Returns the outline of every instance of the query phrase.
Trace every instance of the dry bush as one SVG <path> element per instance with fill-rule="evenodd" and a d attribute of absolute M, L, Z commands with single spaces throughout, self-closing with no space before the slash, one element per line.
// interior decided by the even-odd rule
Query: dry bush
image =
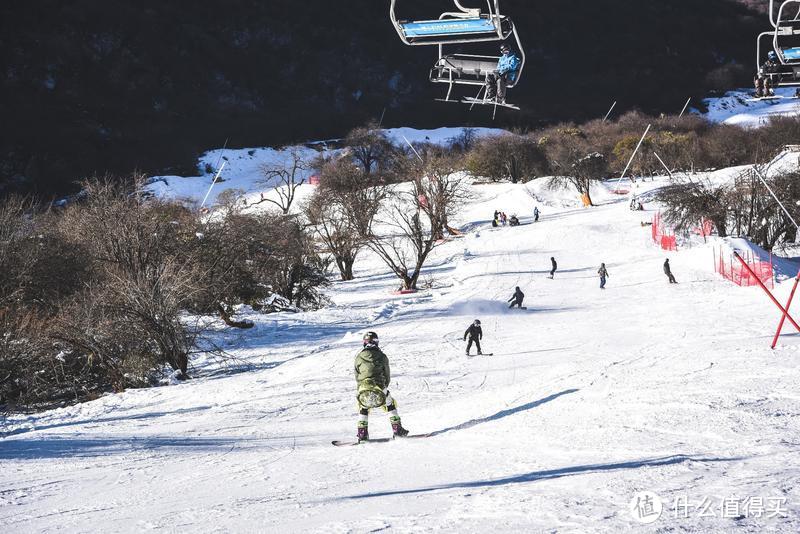
<path fill-rule="evenodd" d="M 585 195 L 591 205 L 591 186 L 593 182 L 605 178 L 609 172 L 607 156 L 595 150 L 592 141 L 582 129 L 572 124 L 562 124 L 542 131 L 538 143 L 545 151 L 554 175 L 550 183 L 552 187 L 574 187 L 580 195 Z"/>
<path fill-rule="evenodd" d="M 473 175 L 490 178 L 492 181 L 509 180 L 513 183 L 526 182 L 548 173 L 548 163 L 544 152 L 534 138 L 512 134 L 506 134 L 480 140 L 470 152 L 467 161 L 467 168 Z"/>

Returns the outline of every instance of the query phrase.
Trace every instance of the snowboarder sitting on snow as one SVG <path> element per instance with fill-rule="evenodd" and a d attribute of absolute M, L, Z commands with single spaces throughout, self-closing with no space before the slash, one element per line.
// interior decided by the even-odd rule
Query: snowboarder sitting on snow
<path fill-rule="evenodd" d="M 513 227 L 514 226 L 519 226 L 520 224 L 520 222 L 516 216 L 517 215 L 512 215 L 509 219 L 509 225 Z"/>
<path fill-rule="evenodd" d="M 482 355 L 482 349 L 481 351 L 480 340 L 482 339 L 482 335 L 481 320 L 476 319 L 468 328 L 465 332 L 464 336 L 464 340 L 468 340 L 466 339 L 469 338 L 466 350 L 467 357 L 469 353 L 471 347 L 474 342 L 477 349 L 477 355 Z"/>
<path fill-rule="evenodd" d="M 671 268 L 669 263 L 669 259 L 666 259 L 663 265 L 663 268 L 664 272 L 667 276 L 670 284 L 675 284 L 677 283 L 675 278 L 671 272 Z"/>
<path fill-rule="evenodd" d="M 525 294 L 521 291 L 519 286 L 516 286 L 515 292 L 509 300 L 507 301 L 512 303 L 508 308 L 513 308 L 515 305 L 522 309 L 522 305 Z"/>
<path fill-rule="evenodd" d="M 486 81 L 486 98 L 493 101 L 496 97 L 498 103 L 505 104 L 507 84 L 515 82 L 520 64 L 519 58 L 511 52 L 510 47 L 504 43 L 501 47 L 502 56 L 500 58 L 495 72 L 487 74 Z"/>
<path fill-rule="evenodd" d="M 600 288 L 603 289 L 605 288 L 606 280 L 610 275 L 608 273 L 606 269 L 605 263 L 601 263 L 600 270 L 599 268 L 598 273 L 600 277 Z"/>
<path fill-rule="evenodd" d="M 389 414 L 394 437 L 405 437 L 409 432 L 401 426 L 401 419 L 396 409 L 396 405 L 387 388 L 390 382 L 390 370 L 387 356 L 378 347 L 378 335 L 374 332 L 367 332 L 363 338 L 363 348 L 355 358 L 355 372 L 358 388 L 357 398 L 360 410 L 357 434 L 358 441 L 368 441 L 368 423 L 369 409 L 383 407 Z"/>

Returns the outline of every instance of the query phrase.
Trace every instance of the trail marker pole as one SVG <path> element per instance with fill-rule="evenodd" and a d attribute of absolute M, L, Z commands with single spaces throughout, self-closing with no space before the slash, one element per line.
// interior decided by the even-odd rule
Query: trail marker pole
<path fill-rule="evenodd" d="M 643 135 L 639 141 L 637 145 L 626 166 L 617 182 L 617 189 L 620 182 L 625 176 L 636 155 L 651 127 L 649 123 Z"/>
<path fill-rule="evenodd" d="M 685 112 L 691 100 L 691 96 L 686 102 L 682 110 L 679 115 L 679 117 L 680 119 Z"/>
<path fill-rule="evenodd" d="M 756 281 L 777 307 L 781 310 L 783 317 L 788 319 L 793 326 L 800 332 L 800 326 L 791 316 L 787 310 L 779 302 L 760 279 L 753 270 L 735 250 L 733 254 L 741 263 L 744 267 Z"/>
<path fill-rule="evenodd" d="M 800 283 L 800 272 L 799 270 L 796 278 L 787 303 L 786 308 L 788 312 L 792 302 L 797 288 Z M 777 330 L 772 343 L 771 347 L 773 350 L 776 346 L 784 324 L 786 316 L 782 316 L 778 325 Z"/>
<path fill-rule="evenodd" d="M 609 117 L 617 103 L 617 101 L 614 101 L 607 113 L 604 117 L 602 121 L 603 122 L 605 122 Z"/>
<path fill-rule="evenodd" d="M 204 209 L 203 208 L 214 185 L 217 181 L 221 174 L 224 168 L 228 161 L 224 161 L 220 167 L 215 175 L 209 188 L 201 204 L 200 209 Z"/>

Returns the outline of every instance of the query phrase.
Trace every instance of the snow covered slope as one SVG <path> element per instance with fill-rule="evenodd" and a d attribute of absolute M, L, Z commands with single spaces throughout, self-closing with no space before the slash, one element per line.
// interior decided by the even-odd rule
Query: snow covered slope
<path fill-rule="evenodd" d="M 318 155 L 329 150 L 327 142 L 315 142 L 305 146 L 287 147 L 283 149 L 266 148 L 219 149 L 206 152 L 199 158 L 198 169 L 201 175 L 189 177 L 173 176 L 155 176 L 150 179 L 149 190 L 161 198 L 187 199 L 195 202 L 199 205 L 208 193 L 207 206 L 213 206 L 219 194 L 227 190 L 239 190 L 257 199 L 261 192 L 267 192 L 276 185 L 276 181 L 269 183 L 264 181 L 262 167 L 273 168 L 292 161 L 292 151 L 297 149 L 304 160 L 311 161 Z M 396 128 L 383 130 L 388 139 L 396 145 L 406 147 L 406 141 L 413 143 L 426 143 L 449 145 L 464 132 L 462 128 L 441 127 L 437 129 L 423 130 L 411 128 Z M 485 128 L 473 128 L 473 132 L 476 138 L 501 134 L 504 130 Z M 303 170 L 297 175 L 297 179 L 308 179 L 314 172 L 310 170 Z M 210 186 L 218 170 L 225 164 L 220 175 L 221 181 L 212 188 Z"/>
<path fill-rule="evenodd" d="M 767 122 L 771 117 L 780 116 L 795 116 L 800 115 L 800 100 L 794 97 L 796 88 L 780 88 L 775 91 L 777 98 L 756 100 L 752 95 L 753 91 L 740 90 L 728 92 L 724 96 L 706 99 L 704 103 L 709 108 L 705 116 L 713 122 L 719 122 L 747 127 L 757 127 Z"/>
<path fill-rule="evenodd" d="M 248 315 L 257 327 L 242 332 L 219 326 L 218 341 L 237 358 L 226 366 L 202 360 L 195 363 L 195 379 L 180 385 L 106 396 L 97 401 L 31 416 L 14 416 L 4 420 L 0 442 L 0 532 L 477 532 L 799 532 L 800 523 L 800 337 L 786 335 L 775 352 L 767 348 L 779 316 L 760 290 L 735 287 L 712 274 L 711 247 L 697 246 L 668 254 L 679 285 L 669 285 L 661 269 L 666 254 L 649 243 L 648 212 L 629 212 L 626 199 L 597 190 L 597 208 L 582 209 L 572 193 L 555 194 L 535 183 L 542 219 L 532 224 L 533 201 L 522 185 L 474 185 L 476 196 L 457 221 L 467 234 L 438 248 L 426 273 L 434 288 L 413 295 L 393 296 L 397 282 L 368 254 L 358 264 L 357 281 L 335 284 L 329 293 L 335 305 L 315 313 Z M 335 448 L 330 440 L 352 438 L 357 428 L 352 361 L 364 330 L 377 330 L 392 364 L 392 389 L 406 428 L 432 437 Z M 463 331 L 476 318 L 483 320 L 485 357 L 464 357 Z M 520 215 L 521 227 L 492 229 L 489 222 L 495 208 Z M 374 412 L 369 430 L 374 438 L 391 434 L 386 414 Z M 657 501 L 643 491 L 653 492 L 663 505 L 660 518 L 648 526 L 630 512 L 631 505 L 647 519 Z M 506 302 L 517 285 L 526 293 L 527 311 L 508 310 Z M 607 289 L 599 290 L 597 268 L 604 261 L 610 273 Z M 554 280 L 547 278 L 551 255 L 560 263 Z M 775 289 L 784 300 L 790 288 L 785 282 Z"/>

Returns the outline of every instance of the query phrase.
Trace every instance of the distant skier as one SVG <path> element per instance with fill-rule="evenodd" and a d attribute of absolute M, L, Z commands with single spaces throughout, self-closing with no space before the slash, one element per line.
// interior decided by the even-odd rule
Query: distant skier
<path fill-rule="evenodd" d="M 520 59 L 513 53 L 508 45 L 504 43 L 500 47 L 502 55 L 499 60 L 495 72 L 489 73 L 486 77 L 486 98 L 489 100 L 495 100 L 501 104 L 505 104 L 506 92 L 507 84 L 515 82 L 520 65 Z"/>
<path fill-rule="evenodd" d="M 508 301 L 512 304 L 508 307 L 512 309 L 515 305 L 522 309 L 523 300 L 525 296 L 523 292 L 521 291 L 519 286 L 517 286 L 514 293 Z"/>
<path fill-rule="evenodd" d="M 605 288 L 606 280 L 610 275 L 608 273 L 606 268 L 605 263 L 601 263 L 601 265 L 598 271 L 598 273 L 600 277 L 600 288 L 603 289 Z"/>
<path fill-rule="evenodd" d="M 468 340 L 466 351 L 467 356 L 469 356 L 469 352 L 473 343 L 476 345 L 478 355 L 482 355 L 480 341 L 482 337 L 481 321 L 477 319 L 467 328 L 464 334 L 464 340 Z"/>
<path fill-rule="evenodd" d="M 540 212 L 537 206 L 534 209 L 534 222 L 538 222 L 540 213 Z"/>
<path fill-rule="evenodd" d="M 355 374 L 358 387 L 357 400 L 360 408 L 357 435 L 358 441 L 365 441 L 369 439 L 368 432 L 368 418 L 370 409 L 383 406 L 389 414 L 394 437 L 405 437 L 409 432 L 402 427 L 401 420 L 396 409 L 396 405 L 387 388 L 390 382 L 390 370 L 387 356 L 378 347 L 379 341 L 376 332 L 366 332 L 363 337 L 363 348 L 355 358 Z"/>
<path fill-rule="evenodd" d="M 552 279 L 554 278 L 554 275 L 557 269 L 557 263 L 554 257 L 551 257 L 551 263 L 552 267 L 551 269 L 549 278 Z"/>
<path fill-rule="evenodd" d="M 675 278 L 671 272 L 671 268 L 669 263 L 669 259 L 667 258 L 663 264 L 663 268 L 664 272 L 667 276 L 670 284 L 675 284 L 677 283 Z"/>

